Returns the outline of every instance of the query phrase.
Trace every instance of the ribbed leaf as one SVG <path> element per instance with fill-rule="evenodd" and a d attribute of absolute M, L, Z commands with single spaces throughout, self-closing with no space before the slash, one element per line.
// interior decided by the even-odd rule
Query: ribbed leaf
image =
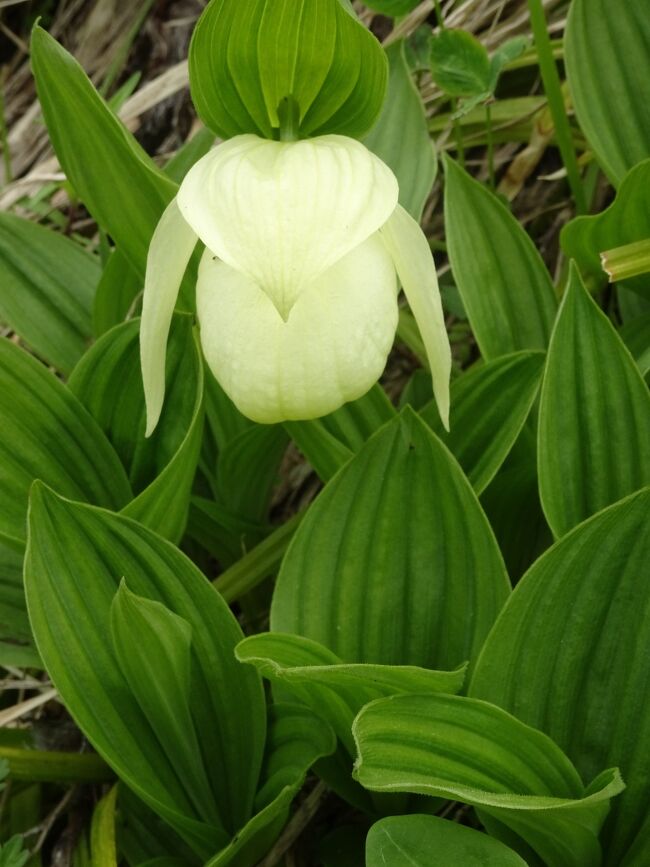
<path fill-rule="evenodd" d="M 650 642 L 650 601 L 644 580 L 650 560 L 650 491 L 643 491 L 605 510 L 569 533 L 536 563 L 519 584 L 485 644 L 471 687 L 472 695 L 492 701 L 516 714 L 520 719 L 545 731 L 563 748 L 586 779 L 606 765 L 619 765 L 628 788 L 614 803 L 604 831 L 607 843 L 605 863 L 611 867 L 641 865 L 650 862 L 650 821 L 646 812 L 650 793 L 650 700 L 646 686 L 650 677 L 650 662 L 644 649 Z"/>
<path fill-rule="evenodd" d="M 100 275 L 99 262 L 79 245 L 59 233 L 7 213 L 0 213 L 0 319 L 10 326 L 32 349 L 35 353 L 64 373 L 68 374 L 86 348 L 91 336 L 91 312 L 93 297 Z"/>
<path fill-rule="evenodd" d="M 581 867 L 601 862 L 597 834 L 607 812 L 608 800 L 624 788 L 617 769 L 603 772 L 586 791 L 574 766 L 550 738 L 492 704 L 463 697 L 440 695 L 412 695 L 381 699 L 366 706 L 355 720 L 353 731 L 359 755 L 354 776 L 369 790 L 387 792 L 404 791 L 445 797 L 477 806 L 524 838 L 549 867 Z"/>
<path fill-rule="evenodd" d="M 399 202 L 416 220 L 420 220 L 425 203 L 437 174 L 437 162 L 434 146 L 429 134 L 426 116 L 418 90 L 413 81 L 405 56 L 404 41 L 398 41 L 386 49 L 389 65 L 388 86 L 383 108 L 378 120 L 364 140 L 365 145 L 380 157 L 393 171 L 399 182 Z"/>
<path fill-rule="evenodd" d="M 261 785 L 255 804 L 256 814 L 226 848 L 207 863 L 205 867 L 255 867 L 267 853 L 287 821 L 291 803 L 303 784 L 308 770 L 319 759 L 330 754 L 335 748 L 335 737 L 330 728 L 318 719 L 307 709 L 297 705 L 281 703 L 270 706 L 269 729 L 266 753 L 261 776 Z"/>
<path fill-rule="evenodd" d="M 545 349 L 548 343 L 557 307 L 553 286 L 546 267 L 528 235 L 501 201 L 448 158 L 444 160 L 446 177 L 445 212 L 448 248 L 453 274 L 482 354 L 487 359 L 524 349 Z"/>
<path fill-rule="evenodd" d="M 437 865 L 448 867 L 526 867 L 525 863 L 516 853 L 493 838 L 465 826 L 427 815 L 410 815 L 385 818 L 374 824 L 369 831 L 366 844 L 366 867 L 432 867 L 431 857 L 435 857 Z"/>
<path fill-rule="evenodd" d="M 190 316 L 178 314 L 174 320 L 167 351 L 167 397 L 160 423 L 152 436 L 145 440 L 145 406 L 139 355 L 139 320 L 132 320 L 116 327 L 102 336 L 75 368 L 69 382 L 70 388 L 95 418 L 115 448 L 127 470 L 136 498 L 125 508 L 125 513 L 174 541 L 180 540 L 186 523 L 191 488 L 198 459 L 203 425 L 203 369 L 200 351 Z"/>
<path fill-rule="evenodd" d="M 588 295 L 577 271 L 574 267 L 551 341 L 541 395 L 538 452 L 540 495 L 548 522 L 556 536 L 560 536 L 597 511 L 650 483 L 650 395 L 631 356 L 607 318 Z"/>
<path fill-rule="evenodd" d="M 463 667 L 451 672 L 436 671 L 410 666 L 387 666 L 367 664 L 345 664 L 333 653 L 318 643 L 299 636 L 274 633 L 267 633 L 246 638 L 236 649 L 236 656 L 242 662 L 253 664 L 261 674 L 273 683 L 285 688 L 297 699 L 307 704 L 315 714 L 329 724 L 350 753 L 354 755 L 351 728 L 355 716 L 364 705 L 377 698 L 401 693 L 459 692 L 463 683 L 465 672 Z"/>
<path fill-rule="evenodd" d="M 481 493 L 491 481 L 506 458 L 526 421 L 540 384 L 545 356 L 538 352 L 522 352 L 500 357 L 467 372 L 452 383 L 451 396 L 450 433 L 444 430 L 434 401 L 430 402 L 420 411 L 420 415 L 449 448 L 460 464 L 476 492 Z"/>
<path fill-rule="evenodd" d="M 174 547 L 134 521 L 97 509 L 63 501 L 39 484 L 33 489 L 30 513 L 30 532 L 26 562 L 26 590 L 32 627 L 45 665 L 77 724 L 121 779 L 207 857 L 225 843 L 223 830 L 200 821 L 177 776 L 174 754 L 164 750 L 131 690 L 108 640 L 110 607 L 122 576 L 137 595 L 161 603 L 192 626 L 191 713 L 222 823 L 231 835 L 249 819 L 258 778 L 266 728 L 263 695 L 257 673 L 238 665 L 232 651 L 243 635 L 225 603 L 186 557 Z"/>
<path fill-rule="evenodd" d="M 347 662 L 366 662 L 451 669 L 474 657 L 508 593 L 508 581 L 497 545 L 470 486 L 450 454 L 412 410 L 408 408 L 374 435 L 328 485 L 306 515 L 287 552 L 275 590 L 271 614 L 271 630 L 302 635 L 319 642 Z"/>
<path fill-rule="evenodd" d="M 629 169 L 650 155 L 650 116 L 646 108 L 650 102 L 650 17 L 644 2 L 621 2 L 616 5 L 616 14 L 612 14 L 612 6 L 608 0 L 573 0 L 568 18 L 565 41 L 565 57 L 568 79 L 578 120 L 598 160 L 612 181 L 618 184 Z"/>
<path fill-rule="evenodd" d="M 109 234 L 137 272 L 143 276 L 149 243 L 155 227 L 164 209 L 175 194 L 176 185 L 163 174 L 99 96 L 77 62 L 46 32 L 37 26 L 32 32 L 31 59 L 39 98 L 50 137 L 62 166 L 75 191 L 102 228 Z"/>
<path fill-rule="evenodd" d="M 116 454 L 95 421 L 68 389 L 39 362 L 8 340 L 0 341 L 0 430 L 0 537 L 14 541 L 19 551 L 26 535 L 26 514 L 29 489 L 34 479 L 41 479 L 65 496 L 114 509 L 122 508 L 132 497 L 129 482 Z"/>
<path fill-rule="evenodd" d="M 25 604 L 22 573 L 23 569 L 24 542 L 16 540 L 8 543 L 0 537 L 0 637 L 20 641 L 31 640 L 31 633 Z"/>
<path fill-rule="evenodd" d="M 650 158 L 629 171 L 623 179 L 614 201 L 607 209 L 598 215 L 579 217 L 573 220 L 564 227 L 561 234 L 561 243 L 566 254 L 577 261 L 582 271 L 594 281 L 602 283 L 606 282 L 606 276 L 601 264 L 600 253 L 614 248 L 645 239 L 650 236 L 650 211 L 647 204 L 647 190 L 650 185 Z M 645 296 L 649 295 L 647 277 L 638 277 L 626 282 Z"/>
<path fill-rule="evenodd" d="M 228 138 L 243 133 L 253 133 L 269 138 L 277 137 L 284 119 L 288 127 L 302 136 L 336 133 L 357 137 L 366 133 L 380 112 L 387 78 L 387 63 L 379 44 L 369 32 L 335 0 L 253 0 L 244 4 L 237 0 L 213 0 L 204 11 L 195 29 L 190 49 L 190 78 L 193 100 L 203 121 L 221 137 Z"/>

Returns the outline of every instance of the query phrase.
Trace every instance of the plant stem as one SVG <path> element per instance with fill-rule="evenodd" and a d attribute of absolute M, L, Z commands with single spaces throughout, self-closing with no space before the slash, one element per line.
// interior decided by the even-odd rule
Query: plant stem
<path fill-rule="evenodd" d="M 465 160 L 464 147 L 463 132 L 461 122 L 459 118 L 453 118 L 453 126 L 456 142 L 458 162 L 460 166 L 464 168 Z M 458 99 L 454 97 L 451 101 L 452 117 L 456 116 L 458 109 Z"/>
<path fill-rule="evenodd" d="M 577 212 L 582 215 L 588 211 L 587 203 L 573 143 L 569 121 L 566 111 L 562 88 L 547 27 L 545 13 L 541 0 L 528 0 L 533 33 L 538 56 L 541 75 L 545 91 L 555 128 L 559 148 L 575 203 Z"/>
<path fill-rule="evenodd" d="M 279 135 L 280 141 L 296 141 L 299 137 L 299 129 L 300 117 L 299 106 L 293 96 L 289 95 L 281 100 L 277 110 L 280 123 Z"/>
<path fill-rule="evenodd" d="M 445 26 L 443 15 L 441 7 L 440 0 L 434 0 L 435 13 L 437 18 L 439 28 L 442 30 L 446 29 Z"/>
<path fill-rule="evenodd" d="M 495 179 L 494 145 L 492 125 L 491 104 L 489 100 L 485 103 L 486 115 L 487 156 L 489 181 L 490 190 L 495 191 L 496 186 Z"/>
<path fill-rule="evenodd" d="M 608 275 L 610 282 L 614 282 L 627 279 L 650 272 L 650 238 L 609 250 L 601 253 L 601 261 L 603 269 Z"/>

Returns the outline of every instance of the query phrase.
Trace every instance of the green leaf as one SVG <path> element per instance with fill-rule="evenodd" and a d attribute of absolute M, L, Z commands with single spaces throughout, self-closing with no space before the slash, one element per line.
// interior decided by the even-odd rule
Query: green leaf
<path fill-rule="evenodd" d="M 506 66 L 518 58 L 525 52 L 529 45 L 530 41 L 527 36 L 515 36 L 505 42 L 495 51 L 490 60 L 490 93 L 494 94 L 498 85 L 499 78 Z"/>
<path fill-rule="evenodd" d="M 0 867 L 23 867 L 28 861 L 30 857 L 30 851 L 23 848 L 24 844 L 22 835 L 14 835 L 8 840 L 0 845 Z"/>
<path fill-rule="evenodd" d="M 335 737 L 330 728 L 319 720 L 306 708 L 287 703 L 273 704 L 270 709 L 268 742 L 261 777 L 261 786 L 256 799 L 256 814 L 226 848 L 207 863 L 205 867 L 254 867 L 266 855 L 287 822 L 291 803 L 303 784 L 308 770 L 318 759 L 328 755 L 335 749 Z"/>
<path fill-rule="evenodd" d="M 505 354 L 526 349 L 546 349 L 557 309 L 555 294 L 549 274 L 531 239 L 503 203 L 450 159 L 445 157 L 445 215 L 448 248 L 453 274 L 482 354 L 486 360 Z"/>
<path fill-rule="evenodd" d="M 174 757 L 174 767 L 198 815 L 208 824 L 220 826 L 219 812 L 208 779 L 191 711 L 192 649 L 192 628 L 188 622 L 172 612 L 159 602 L 142 598 L 129 591 L 123 579 L 111 605 L 110 624 L 112 647 L 119 667 L 132 693 L 164 750 Z"/>
<path fill-rule="evenodd" d="M 276 585 L 271 613 L 271 630 L 302 635 L 320 643 L 346 661 L 451 669 L 474 657 L 508 593 L 509 584 L 497 546 L 470 485 L 447 450 L 413 411 L 408 408 L 378 431 L 326 487 L 303 520 L 287 552 Z"/>
<path fill-rule="evenodd" d="M 491 77 L 490 62 L 487 51 L 478 39 L 467 31 L 460 30 L 444 29 L 431 38 L 430 54 L 431 72 L 435 83 L 448 95 L 454 97 L 475 97 L 489 92 Z"/>
<path fill-rule="evenodd" d="M 410 666 L 390 666 L 367 664 L 346 664 L 324 646 L 300 636 L 275 633 L 267 633 L 249 637 L 239 644 L 235 652 L 240 661 L 254 665 L 262 676 L 291 693 L 294 698 L 308 705 L 316 715 L 326 721 L 333 729 L 350 754 L 354 755 L 351 727 L 354 718 L 364 705 L 377 698 L 401 693 L 460 692 L 466 670 L 463 666 L 455 671 L 438 671 Z"/>
<path fill-rule="evenodd" d="M 446 867 L 526 867 L 525 862 L 513 851 L 498 841 L 471 828 L 428 815 L 410 815 L 385 818 L 374 824 L 369 831 L 366 844 L 366 867 L 431 867 L 431 857 L 435 852 L 436 864 Z"/>
<path fill-rule="evenodd" d="M 610 322 L 587 293 L 574 266 L 551 341 L 541 395 L 538 452 L 540 496 L 548 522 L 556 536 L 560 536 L 597 511 L 650 483 L 650 395 L 631 356 Z"/>
<path fill-rule="evenodd" d="M 190 48 L 190 79 L 193 101 L 204 123 L 224 139 L 246 132 L 278 139 L 283 111 L 293 114 L 286 128 L 302 137 L 332 133 L 360 137 L 370 128 L 380 112 L 387 80 L 387 62 L 379 44 L 366 29 L 335 0 L 251 0 L 245 4 L 238 0 L 212 0 L 197 23 Z"/>
<path fill-rule="evenodd" d="M 622 326 L 619 332 L 621 338 L 634 358 L 641 375 L 645 377 L 650 370 L 650 312 L 628 322 Z"/>
<path fill-rule="evenodd" d="M 31 641 L 31 631 L 26 610 L 23 585 L 23 569 L 24 543 L 19 540 L 8 540 L 0 537 L 0 637 L 20 642 Z"/>
<path fill-rule="evenodd" d="M 111 770 L 101 758 L 94 753 L 77 753 L 50 751 L 36 749 L 31 745 L 26 747 L 0 745 L 0 760 L 8 764 L 11 779 L 30 782 L 87 783 L 99 783 L 112 781 L 115 777 Z"/>
<path fill-rule="evenodd" d="M 608 0 L 573 0 L 568 17 L 564 48 L 567 75 L 578 120 L 598 160 L 611 180 L 617 185 L 629 169 L 650 155 L 650 115 L 646 109 L 650 101 L 650 57 L 648 51 L 650 40 L 650 19 L 643 3 L 627 2 L 617 4 L 615 16 Z"/>
<path fill-rule="evenodd" d="M 537 352 L 521 352 L 496 358 L 486 364 L 472 369 L 454 381 L 451 387 L 450 433 L 446 432 L 440 421 L 434 402 L 430 401 L 420 412 L 421 416 L 447 446 L 457 459 L 477 494 L 481 493 L 494 477 L 514 444 L 528 416 L 538 391 L 544 366 L 544 354 Z"/>
<path fill-rule="evenodd" d="M 179 541 L 185 528 L 191 490 L 199 454 L 203 424 L 203 367 L 200 349 L 190 315 L 176 314 L 173 323 L 166 355 L 167 374 L 166 389 L 167 397 L 160 423 L 152 436 L 145 440 L 145 406 L 139 355 L 139 319 L 126 322 L 103 335 L 78 364 L 68 385 L 97 421 L 115 448 L 127 470 L 136 498 L 125 508 L 125 513 L 173 541 Z"/>
<path fill-rule="evenodd" d="M 604 831 L 607 865 L 640 865 L 650 862 L 650 823 L 646 807 L 650 794 L 650 706 L 646 685 L 650 676 L 650 662 L 647 653 L 639 651 L 650 643 L 650 601 L 645 583 L 638 578 L 646 573 L 650 555 L 650 490 L 642 491 L 604 510 L 565 536 L 532 567 L 517 587 L 485 644 L 471 686 L 471 695 L 497 703 L 529 724 L 541 728 L 563 748 L 586 779 L 606 765 L 619 765 L 628 789 L 614 801 Z"/>
<path fill-rule="evenodd" d="M 387 16 L 398 17 L 405 15 L 414 9 L 421 0 L 368 0 L 367 6 L 376 11 Z"/>
<path fill-rule="evenodd" d="M 76 193 L 102 228 L 110 235 L 138 273 L 143 276 L 150 239 L 163 211 L 176 192 L 176 185 L 163 174 L 100 97 L 78 63 L 44 30 L 37 26 L 33 30 L 31 44 L 31 61 L 39 98 L 50 137 L 61 164 Z"/>
<path fill-rule="evenodd" d="M 597 284 L 606 283 L 606 276 L 602 268 L 600 254 L 605 251 L 647 238 L 650 234 L 650 212 L 647 206 L 647 189 L 650 184 L 650 158 L 629 171 L 623 179 L 614 202 L 599 215 L 578 217 L 567 224 L 563 229 L 561 235 L 562 248 L 568 256 L 575 259 L 584 273 Z M 637 277 L 625 284 L 648 297 L 648 277 Z"/>
<path fill-rule="evenodd" d="M 91 336 L 91 312 L 93 296 L 100 276 L 99 262 L 79 245 L 59 233 L 7 213 L 0 213 L 0 319 L 10 326 L 36 354 L 65 374 L 69 373 L 86 348 Z"/>
<path fill-rule="evenodd" d="M 143 276 L 133 268 L 129 259 L 119 249 L 113 249 L 107 261 L 98 284 L 94 300 L 92 322 L 95 337 L 99 337 L 112 328 L 128 319 L 137 306 L 136 299 L 143 293 Z"/>
<path fill-rule="evenodd" d="M 625 788 L 616 769 L 603 772 L 587 790 L 583 786 L 578 772 L 553 740 L 490 703 L 457 696 L 434 695 L 405 695 L 377 700 L 363 708 L 352 727 L 359 755 L 354 776 L 369 790 L 387 792 L 403 791 L 438 796 L 471 804 L 516 832 L 540 855 L 547 867 L 580 867 L 601 862 L 597 836 L 607 811 L 609 799 Z"/>
<path fill-rule="evenodd" d="M 234 659 L 233 648 L 244 636 L 227 606 L 192 563 L 173 546 L 132 520 L 60 499 L 40 484 L 33 488 L 30 512 L 30 532 L 25 570 L 28 607 L 37 645 L 49 672 L 74 720 L 120 778 L 187 840 L 205 859 L 224 843 L 224 830 L 200 821 L 176 772 L 176 755 L 163 749 L 123 674 L 108 640 L 111 603 L 123 576 L 137 596 L 160 603 L 192 626 L 191 715 L 205 759 L 205 766 L 223 826 L 232 835 L 249 819 L 258 778 L 266 729 L 262 688 L 256 673 L 242 668 Z"/>
<path fill-rule="evenodd" d="M 93 867 L 117 867 L 118 863 L 115 833 L 115 823 L 116 801 L 118 788 L 116 784 L 98 803 L 93 813 L 91 828 L 91 843 L 92 863 Z"/>
<path fill-rule="evenodd" d="M 437 161 L 433 143 L 429 135 L 427 119 L 419 92 L 413 81 L 405 56 L 405 42 L 401 40 L 386 48 L 389 65 L 388 86 L 383 108 L 378 120 L 364 140 L 365 144 L 391 168 L 399 182 L 399 202 L 416 220 L 420 220 L 425 203 L 437 174 Z"/>
<path fill-rule="evenodd" d="M 0 536 L 20 550 L 26 535 L 26 514 L 29 489 L 34 479 L 41 479 L 65 496 L 119 510 L 131 497 L 130 485 L 116 454 L 91 416 L 64 385 L 39 362 L 8 340 L 2 339 L 0 343 L 0 391 L 2 398 L 0 409 Z"/>

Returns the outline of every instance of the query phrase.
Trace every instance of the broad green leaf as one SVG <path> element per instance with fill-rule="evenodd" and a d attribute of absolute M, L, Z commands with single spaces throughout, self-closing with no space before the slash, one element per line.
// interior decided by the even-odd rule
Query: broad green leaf
<path fill-rule="evenodd" d="M 553 286 L 547 270 L 531 239 L 502 202 L 481 184 L 469 176 L 452 160 L 445 158 L 445 217 L 448 247 L 453 274 L 482 354 L 486 360 L 505 354 L 526 349 L 546 349 L 552 328 L 557 307 Z"/>
<path fill-rule="evenodd" d="M 420 220 L 424 206 L 436 176 L 437 164 L 434 146 L 429 134 L 427 120 L 418 90 L 413 81 L 405 56 L 405 44 L 403 40 L 393 44 L 386 49 L 389 65 L 388 86 L 383 108 L 378 120 L 364 140 L 365 144 L 391 168 L 399 182 L 399 202 L 416 220 Z"/>
<path fill-rule="evenodd" d="M 143 276 L 133 268 L 129 259 L 119 249 L 114 249 L 109 256 L 98 284 L 93 306 L 93 330 L 95 337 L 99 337 L 112 328 L 128 319 L 138 306 L 137 302 L 143 291 Z"/>
<path fill-rule="evenodd" d="M 31 631 L 26 610 L 23 585 L 23 568 L 24 546 L 23 541 L 17 540 L 10 541 L 6 539 L 0 538 L 0 638 L 10 639 L 14 641 L 31 641 Z"/>
<path fill-rule="evenodd" d="M 384 818 L 372 826 L 368 834 L 366 845 L 366 867 L 432 867 L 433 863 L 439 867 L 512 867 L 527 867 L 519 855 L 496 840 L 471 828 L 429 815 L 409 815 Z"/>
<path fill-rule="evenodd" d="M 26 514 L 29 489 L 34 479 L 41 479 L 65 496 L 115 509 L 123 507 L 131 498 L 130 484 L 116 454 L 95 421 L 67 388 L 39 362 L 8 340 L 2 339 L 0 343 L 0 430 L 0 537 L 20 550 L 26 535 Z"/>
<path fill-rule="evenodd" d="M 241 668 L 232 651 L 242 637 L 241 629 L 223 601 L 193 564 L 177 549 L 134 521 L 102 510 L 67 502 L 40 485 L 33 488 L 30 512 L 30 532 L 25 570 L 28 607 L 37 645 L 49 673 L 77 724 L 120 778 L 206 858 L 225 843 L 225 831 L 200 821 L 180 784 L 173 754 L 164 750 L 125 679 L 108 638 L 110 626 L 110 607 L 122 577 L 135 594 L 161 604 L 190 624 L 192 631 L 192 674 L 190 708 L 222 824 L 230 835 L 240 829 L 250 816 L 260 768 L 265 734 L 265 712 L 260 681 L 254 671 Z"/>
<path fill-rule="evenodd" d="M 206 867 L 253 867 L 259 863 L 274 843 L 288 819 L 291 803 L 303 784 L 308 770 L 318 759 L 328 755 L 335 749 L 335 737 L 330 728 L 318 719 L 306 708 L 294 704 L 281 703 L 270 706 L 269 729 L 267 747 L 261 777 L 261 786 L 256 798 L 254 816 L 223 851 L 207 862 Z"/>
<path fill-rule="evenodd" d="M 618 185 L 630 168 L 650 155 L 650 116 L 645 108 L 650 102 L 650 17 L 644 3 L 627 0 L 616 5 L 616 14 L 612 14 L 612 7 L 608 0 L 573 0 L 568 18 L 564 47 L 567 74 L 576 113 L 581 126 L 598 160 L 611 180 Z"/>
<path fill-rule="evenodd" d="M 556 536 L 560 536 L 597 511 L 650 483 L 650 396 L 636 365 L 610 322 L 586 292 L 577 269 L 573 269 L 551 341 L 540 400 L 538 455 L 540 494 L 547 520 Z"/>
<path fill-rule="evenodd" d="M 605 283 L 607 278 L 601 266 L 600 254 L 604 251 L 647 238 L 650 234 L 650 210 L 647 204 L 647 190 L 650 185 L 650 158 L 632 168 L 623 178 L 614 201 L 602 214 L 575 218 L 564 227 L 561 234 L 561 244 L 566 254 L 577 261 L 581 269 L 589 278 L 597 283 Z M 650 297 L 648 289 L 649 281 L 647 277 L 636 277 L 627 283 L 646 297 Z"/>
<path fill-rule="evenodd" d="M 99 802 L 95 808 L 92 819 L 90 841 L 93 867 L 117 867 L 118 863 L 117 850 L 115 835 L 115 824 L 116 802 L 118 788 L 116 784 Z"/>
<path fill-rule="evenodd" d="M 420 0 L 369 0 L 365 5 L 378 12 L 387 16 L 398 17 L 406 14 L 417 6 Z"/>
<path fill-rule="evenodd" d="M 619 332 L 621 338 L 624 342 L 635 360 L 641 374 L 645 377 L 650 370 L 650 312 L 643 315 L 630 321 L 622 326 Z"/>
<path fill-rule="evenodd" d="M 538 390 L 543 370 L 544 354 L 537 352 L 521 352 L 500 357 L 467 372 L 452 383 L 451 398 L 450 433 L 444 430 L 434 403 L 430 402 L 421 410 L 420 415 L 449 448 L 460 464 L 477 494 L 482 492 L 494 477 L 516 440 L 528 416 Z"/>
<path fill-rule="evenodd" d="M 450 29 L 444 29 L 432 37 L 430 48 L 430 58 L 432 78 L 439 88 L 452 97 L 475 97 L 489 94 L 491 75 L 490 62 L 487 51 L 478 39 L 467 31 Z"/>
<path fill-rule="evenodd" d="M 308 705 L 317 716 L 325 720 L 333 729 L 350 754 L 354 754 L 351 728 L 354 718 L 364 705 L 377 698 L 401 693 L 459 692 L 463 683 L 465 672 L 463 668 L 447 672 L 408 666 L 390 666 L 367 664 L 346 664 L 324 646 L 301 636 L 267 633 L 248 637 L 236 649 L 236 656 L 240 661 L 254 665 L 262 676 L 291 693 L 294 698 Z"/>
<path fill-rule="evenodd" d="M 31 61 L 39 98 L 50 137 L 62 166 L 75 191 L 102 228 L 110 235 L 138 273 L 143 276 L 150 239 L 164 209 L 175 194 L 176 185 L 163 174 L 100 97 L 79 65 L 59 44 L 37 25 L 32 32 Z"/>
<path fill-rule="evenodd" d="M 378 700 L 366 706 L 356 718 L 353 729 L 358 755 L 354 777 L 372 791 L 392 792 L 401 791 L 439 796 L 468 803 L 482 810 L 526 840 L 549 867 L 579 867 L 600 863 L 599 831 L 607 812 L 609 799 L 625 788 L 617 769 L 602 772 L 586 790 L 575 767 L 551 739 L 492 704 L 464 697 L 440 695 L 404 695 Z"/>
<path fill-rule="evenodd" d="M 7 213 L 0 214 L 0 319 L 10 326 L 35 353 L 67 375 L 85 350 L 91 335 L 91 312 L 93 297 L 100 275 L 99 262 L 82 247 L 61 234 Z"/>
<path fill-rule="evenodd" d="M 275 632 L 295 633 L 316 640 L 345 661 L 451 669 L 474 657 L 510 589 L 497 545 L 470 485 L 451 455 L 424 423 L 408 408 L 378 431 L 326 487 L 303 520 L 285 556 L 275 590 L 271 614 L 271 629 Z"/>
<path fill-rule="evenodd" d="M 178 313 L 174 320 L 167 351 L 167 398 L 160 423 L 152 436 L 145 440 L 145 407 L 139 356 L 139 320 L 132 320 L 116 327 L 102 336 L 77 365 L 68 385 L 97 421 L 116 450 L 126 468 L 136 497 L 125 509 L 125 513 L 173 541 L 179 541 L 185 528 L 191 488 L 199 455 L 203 425 L 203 368 L 199 345 L 192 326 L 192 317 Z"/>
<path fill-rule="evenodd" d="M 268 138 L 279 138 L 281 125 L 288 132 L 304 137 L 332 133 L 357 137 L 366 133 L 380 112 L 387 80 L 387 62 L 379 44 L 369 32 L 335 0 L 251 0 L 245 4 L 238 0 L 212 0 L 197 23 L 190 48 L 190 80 L 193 100 L 199 114 L 208 127 L 225 139 L 243 133 L 253 133 Z"/>
<path fill-rule="evenodd" d="M 619 766 L 628 789 L 614 801 L 604 831 L 607 865 L 641 865 L 650 862 L 650 823 L 646 807 L 650 794 L 650 702 L 646 686 L 650 675 L 650 662 L 644 649 L 650 641 L 650 602 L 644 580 L 650 558 L 650 490 L 642 491 L 603 511 L 572 531 L 540 558 L 521 581 L 498 620 L 482 651 L 470 689 L 471 695 L 494 702 L 553 737 L 586 779 L 608 764 Z"/>
<path fill-rule="evenodd" d="M 110 630 L 113 650 L 120 670 L 138 704 L 164 750 L 174 757 L 174 768 L 196 812 L 207 824 L 220 825 L 219 813 L 207 775 L 191 712 L 192 646 L 192 626 L 160 603 L 137 596 L 129 591 L 123 579 L 110 607 Z"/>
<path fill-rule="evenodd" d="M 164 867 L 203 867 L 205 861 L 195 854 L 172 828 L 153 812 L 129 789 L 122 785 L 119 789 L 119 811 L 120 817 L 118 842 L 121 854 L 129 865 Z"/>

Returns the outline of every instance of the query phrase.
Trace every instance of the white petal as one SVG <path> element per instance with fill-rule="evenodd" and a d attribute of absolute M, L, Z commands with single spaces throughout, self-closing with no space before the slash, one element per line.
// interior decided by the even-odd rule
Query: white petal
<path fill-rule="evenodd" d="M 445 428 L 449 429 L 449 384 L 451 369 L 451 351 L 445 324 L 436 271 L 429 245 L 420 225 L 399 205 L 390 219 L 382 229 L 381 233 L 392 256 L 409 305 L 415 317 L 423 339 L 431 371 L 434 393 L 441 418 Z"/>
<path fill-rule="evenodd" d="M 397 181 L 389 168 L 360 143 L 344 136 L 332 135 L 294 142 L 273 142 L 250 135 L 241 135 L 221 144 L 197 163 L 186 176 L 178 195 L 180 210 L 206 246 L 224 262 L 256 281 L 269 296 L 285 320 L 297 297 L 315 279 L 380 228 L 394 210 L 398 195 Z"/>
<path fill-rule="evenodd" d="M 286 420 L 315 418 L 333 411 L 346 402 L 360 397 L 377 381 L 383 370 L 392 344 L 397 323 L 397 282 L 394 266 L 380 235 L 376 233 L 315 281 L 298 299 L 287 321 L 283 320 L 268 297 L 252 280 L 206 253 L 201 263 L 197 288 L 197 303 L 203 349 L 207 362 L 215 376 L 242 413 L 259 423 L 274 423 Z"/>
<path fill-rule="evenodd" d="M 164 399 L 166 346 L 174 308 L 184 273 L 197 241 L 197 236 L 184 219 L 174 198 L 165 210 L 154 232 L 148 252 L 140 334 L 140 350 L 147 418 L 146 437 L 153 432 L 159 419 Z"/>

